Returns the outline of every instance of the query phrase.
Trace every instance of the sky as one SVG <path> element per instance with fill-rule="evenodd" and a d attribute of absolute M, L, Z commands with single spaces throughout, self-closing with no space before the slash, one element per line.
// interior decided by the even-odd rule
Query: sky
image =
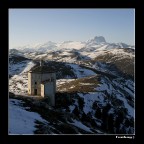
<path fill-rule="evenodd" d="M 135 45 L 135 9 L 9 9 L 9 48 L 13 48 L 26 45 L 33 44 L 45 43 L 49 41 L 55 42 L 72 41 L 86 41 L 97 36 L 104 36 L 107 42 L 114 43 L 122 42 L 131 45 Z"/>

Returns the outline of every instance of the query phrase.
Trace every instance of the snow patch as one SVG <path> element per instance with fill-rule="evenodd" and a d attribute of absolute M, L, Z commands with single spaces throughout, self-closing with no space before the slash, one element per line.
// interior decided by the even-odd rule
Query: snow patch
<path fill-rule="evenodd" d="M 69 123 L 75 126 L 88 132 L 94 133 L 90 130 L 90 128 L 86 126 L 79 121 L 75 120 L 73 120 L 73 123 Z"/>
<path fill-rule="evenodd" d="M 23 102 L 22 101 L 14 99 L 9 99 L 9 134 L 34 134 L 35 129 L 36 131 L 35 124 L 36 126 L 35 121 L 37 120 L 43 123 L 47 123 L 47 121 L 42 118 L 41 117 L 38 113 L 34 112 L 31 112 L 27 111 L 22 107 L 19 105 Z"/>
<path fill-rule="evenodd" d="M 87 76 L 96 75 L 96 73 L 91 70 L 90 70 L 83 68 L 76 64 L 68 64 L 66 65 L 70 65 L 73 69 L 78 78 L 82 78 Z"/>

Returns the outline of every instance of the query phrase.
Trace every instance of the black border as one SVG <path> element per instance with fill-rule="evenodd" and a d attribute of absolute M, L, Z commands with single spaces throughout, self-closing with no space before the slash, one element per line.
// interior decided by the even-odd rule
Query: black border
<path fill-rule="evenodd" d="M 27 143 L 31 142 L 36 144 L 37 143 L 46 143 L 50 142 L 57 143 L 71 143 L 69 142 L 76 143 L 96 143 L 101 142 L 112 143 L 130 143 L 137 139 L 138 135 L 138 130 L 136 124 L 136 131 L 135 139 L 132 140 L 128 139 L 116 139 L 115 136 L 111 135 L 57 135 L 8 135 L 8 46 L 8 41 L 5 42 L 4 40 L 8 40 L 8 9 L 11 8 L 134 8 L 135 10 L 136 18 L 136 26 L 139 27 L 137 23 L 138 20 L 140 24 L 141 23 L 143 18 L 138 19 L 139 15 L 144 12 L 141 10 L 143 9 L 142 4 L 141 6 L 138 0 L 137 0 L 137 4 L 141 7 L 140 8 L 136 7 L 136 0 L 105 0 L 101 1 L 101 0 L 96 1 L 92 0 L 87 1 L 85 0 L 82 1 L 78 0 L 76 2 L 72 1 L 56 1 L 38 0 L 8 0 L 8 3 L 6 7 L 3 3 L 0 7 L 2 11 L 1 15 L 2 14 L 1 18 L 2 20 L 1 24 L 2 24 L 3 33 L 1 34 L 2 38 L 2 43 L 3 43 L 0 54 L 1 62 L 2 66 L 1 67 L 2 77 L 0 85 L 1 87 L 1 94 L 2 100 L 0 100 L 0 110 L 1 114 L 0 123 L 0 143 L 15 143 L 13 144 L 20 143 Z M 141 95 L 139 91 L 137 94 L 137 84 L 136 85 L 136 96 L 135 94 L 136 102 L 136 116 L 137 118 L 137 108 L 142 108 L 138 103 L 137 105 L 137 101 L 140 101 L 138 96 L 137 98 L 137 95 L 143 96 Z M 143 122 L 136 118 L 136 122 L 136 123 Z M 134 82 L 138 83 L 138 78 L 136 77 Z M 141 31 L 140 29 L 139 31 L 134 34 L 138 35 Z M 136 47 L 136 56 L 138 51 L 137 49 L 137 44 Z M 136 64 L 135 68 L 139 67 Z M 143 27 L 142 23 L 140 27 Z M 137 73 L 135 70 L 135 74 Z M 141 46 L 140 44 L 139 47 Z"/>
<path fill-rule="evenodd" d="M 138 0 L 96 0 L 98 1 L 90 0 L 50 0 L 52 1 L 46 0 L 8 0 L 9 7 L 13 8 L 17 7 L 18 8 L 28 8 L 26 7 L 33 8 L 113 8 L 122 8 L 135 7 L 136 1 Z"/>

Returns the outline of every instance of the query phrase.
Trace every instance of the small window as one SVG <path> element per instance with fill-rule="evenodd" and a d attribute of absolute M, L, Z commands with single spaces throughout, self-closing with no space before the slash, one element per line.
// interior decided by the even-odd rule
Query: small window
<path fill-rule="evenodd" d="M 34 83 L 37 84 L 37 82 Z"/>

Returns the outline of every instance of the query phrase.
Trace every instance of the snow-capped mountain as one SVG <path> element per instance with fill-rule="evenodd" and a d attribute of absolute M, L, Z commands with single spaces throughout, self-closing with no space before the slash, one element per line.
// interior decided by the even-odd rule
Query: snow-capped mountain
<path fill-rule="evenodd" d="M 26 46 L 13 48 L 14 49 L 18 50 L 22 52 L 36 52 L 34 51 L 41 52 L 46 52 L 50 50 L 56 49 L 57 48 L 57 44 L 53 42 L 49 41 L 47 43 L 41 44 L 27 45 Z"/>
<path fill-rule="evenodd" d="M 105 44 L 106 42 L 105 38 L 102 36 L 96 36 L 92 39 L 88 40 L 86 44 L 87 46 L 91 46 L 101 44 Z"/>
<path fill-rule="evenodd" d="M 21 47 L 14 48 L 12 49 L 16 49 L 22 52 L 35 52 L 35 51 L 39 52 L 43 52 L 43 53 L 51 51 L 64 50 L 69 49 L 73 50 L 72 49 L 84 51 L 90 51 L 92 48 L 92 52 L 93 50 L 104 49 L 102 50 L 106 49 L 121 48 L 134 48 L 134 46 L 128 45 L 124 43 L 110 43 L 106 42 L 105 38 L 102 36 L 95 36 L 94 38 L 89 40 L 85 42 L 75 41 L 65 41 L 61 43 L 57 43 L 49 41 L 47 43 L 41 44 L 29 45 Z"/>
<path fill-rule="evenodd" d="M 84 42 L 80 42 L 76 41 L 77 42 L 73 41 L 66 41 L 62 43 L 59 47 L 59 49 L 77 49 L 78 50 L 84 47 L 85 45 L 85 43 Z"/>

